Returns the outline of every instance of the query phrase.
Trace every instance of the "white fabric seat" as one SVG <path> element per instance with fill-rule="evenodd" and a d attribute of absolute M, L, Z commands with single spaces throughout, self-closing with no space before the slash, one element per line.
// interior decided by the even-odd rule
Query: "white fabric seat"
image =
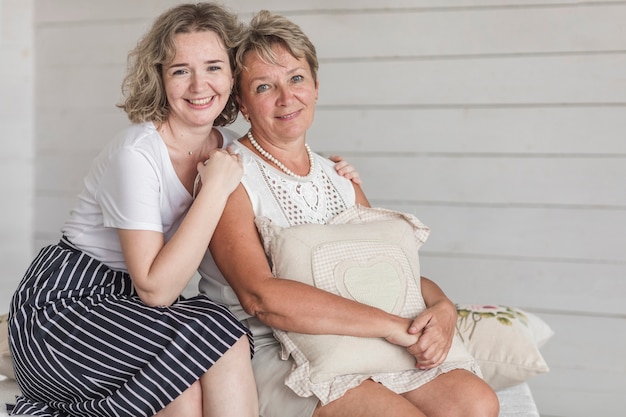
<path fill-rule="evenodd" d="M 500 402 L 500 417 L 540 417 L 539 413 L 530 389 L 527 383 L 523 383 L 519 385 L 497 391 Z"/>

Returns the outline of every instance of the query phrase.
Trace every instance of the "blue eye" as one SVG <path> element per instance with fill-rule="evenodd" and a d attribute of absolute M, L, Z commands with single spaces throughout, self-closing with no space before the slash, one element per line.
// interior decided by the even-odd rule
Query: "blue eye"
<path fill-rule="evenodd" d="M 298 82 L 302 82 L 304 79 L 305 78 L 301 75 L 296 75 L 292 77 L 292 81 L 298 83 Z"/>
<path fill-rule="evenodd" d="M 256 87 L 256 92 L 259 93 L 266 91 L 270 88 L 269 87 L 267 84 L 262 84 Z"/>

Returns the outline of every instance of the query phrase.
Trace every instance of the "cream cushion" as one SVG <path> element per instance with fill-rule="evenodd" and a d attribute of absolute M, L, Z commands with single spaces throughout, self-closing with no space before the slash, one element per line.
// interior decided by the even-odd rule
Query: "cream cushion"
<path fill-rule="evenodd" d="M 457 304 L 458 319 L 457 324 L 457 332 L 462 339 L 464 344 L 479 363 L 484 379 L 496 390 L 513 386 L 523 382 L 536 375 L 548 372 L 549 368 L 539 349 L 544 344 L 552 337 L 553 331 L 542 319 L 535 315 L 513 307 L 498 305 L 483 305 Z"/>
<path fill-rule="evenodd" d="M 259 217 L 256 222 L 275 276 L 299 281 L 321 289 L 386 311 L 403 317 L 414 318 L 426 308 L 421 292 L 420 271 L 418 251 L 428 236 L 430 230 L 414 216 L 389 210 L 356 206 L 333 218 L 327 225 L 307 224 L 284 228 L 276 226 L 267 218 Z M 275 330 L 275 336 L 295 361 L 297 370 L 306 372 L 305 389 L 301 381 L 293 383 L 296 392 L 309 392 L 309 388 L 332 381 L 341 375 L 386 373 L 415 370 L 415 359 L 402 347 L 391 344 L 380 338 L 368 338 L 334 335 L 311 335 Z M 448 354 L 447 362 L 474 362 L 458 338 Z"/>

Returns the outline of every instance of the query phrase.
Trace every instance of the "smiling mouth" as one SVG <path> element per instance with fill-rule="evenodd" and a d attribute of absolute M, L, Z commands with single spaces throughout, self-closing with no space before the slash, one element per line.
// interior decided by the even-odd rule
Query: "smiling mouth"
<path fill-rule="evenodd" d="M 190 104 L 195 105 L 205 105 L 211 102 L 213 98 L 211 96 L 210 98 L 196 99 L 189 99 L 187 100 Z"/>
<path fill-rule="evenodd" d="M 298 114 L 299 114 L 299 111 L 296 111 L 291 113 L 279 116 L 276 117 L 279 119 L 290 119 L 294 117 Z"/>

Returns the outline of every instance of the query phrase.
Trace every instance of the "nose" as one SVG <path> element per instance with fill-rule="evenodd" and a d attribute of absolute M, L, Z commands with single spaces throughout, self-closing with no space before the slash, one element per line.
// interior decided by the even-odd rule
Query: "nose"
<path fill-rule="evenodd" d="M 290 104 L 290 102 L 293 98 L 293 94 L 291 90 L 287 86 L 283 86 L 278 88 L 277 104 L 280 106 L 286 106 Z"/>
<path fill-rule="evenodd" d="M 195 92 L 202 91 L 206 83 L 204 77 L 196 72 L 195 72 L 191 74 L 190 90 Z"/>

